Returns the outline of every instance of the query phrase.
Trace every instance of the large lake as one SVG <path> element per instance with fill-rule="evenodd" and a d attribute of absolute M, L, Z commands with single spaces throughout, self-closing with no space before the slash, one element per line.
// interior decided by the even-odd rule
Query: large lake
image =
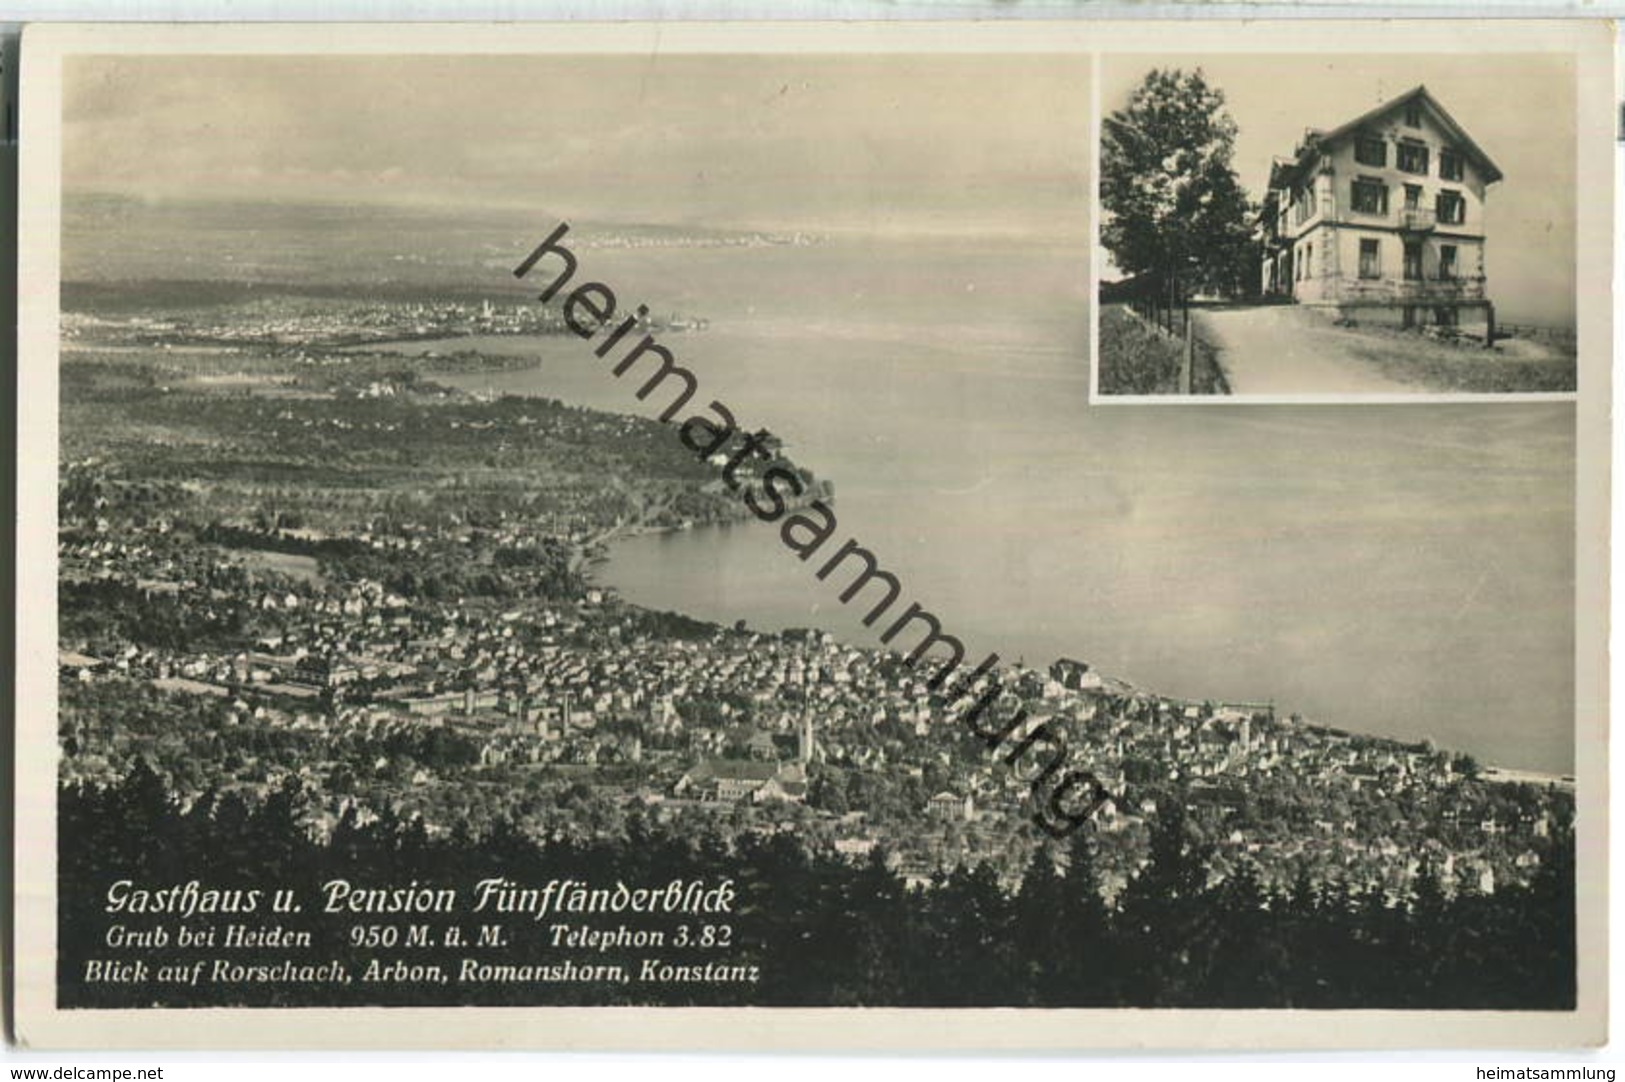
<path fill-rule="evenodd" d="M 863 541 L 978 659 L 990 651 L 1038 665 L 1069 655 L 1151 689 L 1197 698 L 1267 700 L 1327 724 L 1465 749 L 1490 763 L 1566 773 L 1573 770 L 1574 407 L 1566 403 L 1357 406 L 1089 406 L 1086 247 L 962 241 L 837 242 L 810 247 L 578 250 L 581 278 L 608 282 L 625 304 L 710 318 L 709 330 L 663 340 L 743 422 L 784 436 L 795 459 L 835 482 L 840 533 Z M 878 640 L 781 543 L 775 527 L 741 526 L 623 540 L 600 575 L 637 603 L 765 629 L 818 624 L 862 646 Z M 578 339 L 492 339 L 401 348 L 477 348 L 535 356 L 534 368 L 448 380 L 468 388 L 545 395 L 604 409 L 650 413 Z"/>

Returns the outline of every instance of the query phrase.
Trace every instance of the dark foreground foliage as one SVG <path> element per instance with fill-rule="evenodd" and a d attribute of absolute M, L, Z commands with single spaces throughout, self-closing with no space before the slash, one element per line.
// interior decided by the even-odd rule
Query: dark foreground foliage
<path fill-rule="evenodd" d="M 791 835 L 747 836 L 731 849 L 656 830 L 634 814 L 625 837 L 610 841 L 538 841 L 501 826 L 481 837 L 430 834 L 421 822 L 345 815 L 324 841 L 305 828 L 305 796 L 294 780 L 253 805 L 233 795 L 177 805 L 159 775 L 139 763 L 120 785 L 60 789 L 59 997 L 62 1007 L 281 1005 L 618 1004 L 727 1005 L 1573 1009 L 1575 997 L 1573 840 L 1565 838 L 1529 887 L 1447 896 L 1430 870 L 1403 904 L 1338 885 L 1301 882 L 1284 894 L 1267 890 L 1248 866 L 1210 886 L 1205 852 L 1190 844 L 1180 812 L 1164 811 L 1154 833 L 1149 862 L 1111 906 L 1102 899 L 1086 832 L 1065 843 L 1058 862 L 1041 850 L 1012 894 L 987 866 L 957 869 L 927 888 L 907 889 L 878 852 L 861 865 L 810 852 Z M 570 878 L 599 887 L 662 887 L 674 879 L 735 882 L 737 895 L 728 914 L 529 915 L 470 913 L 475 883 L 494 876 L 532 887 Z M 109 887 L 121 880 L 152 891 L 185 884 L 265 892 L 252 914 L 108 913 Z M 342 879 L 362 888 L 451 887 L 460 901 L 451 913 L 402 914 L 324 913 L 323 883 Z M 464 959 L 480 964 L 603 964 L 624 966 L 626 981 L 460 980 Z M 351 982 L 213 981 L 212 966 L 221 958 L 240 965 L 341 962 Z M 661 945 L 597 951 L 553 946 L 551 927 L 559 923 L 663 932 Z M 641 979 L 650 958 L 663 963 L 755 966 L 758 979 L 717 983 Z M 231 924 L 311 933 L 308 948 L 222 948 L 224 929 Z M 90 962 L 138 960 L 149 965 L 145 981 L 86 980 Z M 445 978 L 363 979 L 372 962 L 440 967 Z M 728 947 L 678 947 L 677 927 L 697 936 L 703 925 L 727 926 Z M 163 927 L 167 944 L 140 948 L 109 946 L 112 927 L 139 933 Z M 271 912 L 271 891 L 292 891 L 298 912 Z M 477 945 L 481 927 L 500 924 L 503 946 Z M 179 928 L 195 939 L 213 930 L 214 948 L 181 946 Z M 395 945 L 381 946 L 367 928 L 397 928 Z M 204 974 L 196 985 L 183 976 L 201 960 Z"/>

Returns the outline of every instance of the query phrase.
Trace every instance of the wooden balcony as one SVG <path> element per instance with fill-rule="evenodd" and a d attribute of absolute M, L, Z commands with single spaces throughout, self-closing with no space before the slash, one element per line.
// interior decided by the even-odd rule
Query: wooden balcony
<path fill-rule="evenodd" d="M 1437 216 L 1435 210 L 1420 208 L 1401 208 L 1398 212 L 1398 227 L 1402 232 L 1417 233 L 1430 233 L 1437 227 Z"/>

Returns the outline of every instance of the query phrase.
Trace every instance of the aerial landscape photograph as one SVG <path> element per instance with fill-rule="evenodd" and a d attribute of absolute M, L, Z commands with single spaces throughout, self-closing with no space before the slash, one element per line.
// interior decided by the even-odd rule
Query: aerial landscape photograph
<path fill-rule="evenodd" d="M 1099 406 L 1092 354 L 1140 336 L 1154 353 L 1175 339 L 1165 301 L 1095 286 L 1097 213 L 1090 54 L 668 54 L 83 55 L 63 61 L 56 577 L 57 1006 L 82 1011 L 156 1007 L 599 1006 L 1240 1008 L 1570 1011 L 1576 1007 L 1576 405 L 1571 395 L 1510 401 Z M 1491 231 L 1486 283 L 1503 328 L 1565 323 L 1572 343 L 1574 281 L 1503 271 Z M 1454 333 L 1484 311 L 1450 284 L 1380 333 L 1477 358 Z M 1382 90 L 1436 129 L 1463 96 L 1422 78 Z M 1301 282 L 1280 245 L 1235 256 L 1252 289 Z M 1573 353 L 1556 365 L 1526 357 L 1524 390 L 1575 390 Z M 1523 155 L 1483 135 L 1511 190 Z M 1196 393 L 1161 370 L 1133 394 Z M 1444 224 L 1433 221 L 1427 279 L 1438 286 Z M 1126 95 L 1153 69 L 1134 57 L 1117 80 Z M 1445 238 L 1463 276 L 1478 256 Z"/>

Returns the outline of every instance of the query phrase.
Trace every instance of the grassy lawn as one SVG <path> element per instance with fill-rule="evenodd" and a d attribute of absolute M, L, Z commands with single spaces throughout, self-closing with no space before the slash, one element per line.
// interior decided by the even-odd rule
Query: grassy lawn
<path fill-rule="evenodd" d="M 1471 345 L 1454 345 L 1432 340 L 1415 333 L 1362 328 L 1340 332 L 1362 339 L 1350 342 L 1351 352 L 1376 366 L 1385 376 L 1408 383 L 1418 384 L 1438 392 L 1490 393 L 1527 392 L 1563 392 L 1576 390 L 1576 358 L 1563 350 L 1520 340 L 1501 342 L 1496 350 L 1487 350 Z"/>
<path fill-rule="evenodd" d="M 319 585 L 323 580 L 318 559 L 310 556 L 264 550 L 242 549 L 235 552 L 244 562 L 256 570 L 276 572 Z"/>
<path fill-rule="evenodd" d="M 1177 394 L 1181 362 L 1180 349 L 1176 343 L 1156 332 L 1121 305 L 1106 305 L 1101 308 L 1099 324 L 1099 393 L 1107 395 Z"/>

